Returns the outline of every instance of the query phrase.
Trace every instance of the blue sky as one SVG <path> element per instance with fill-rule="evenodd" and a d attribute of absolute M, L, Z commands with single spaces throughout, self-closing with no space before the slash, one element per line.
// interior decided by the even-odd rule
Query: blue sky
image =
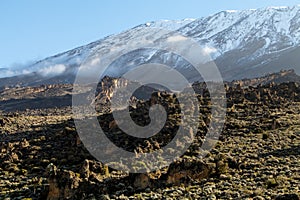
<path fill-rule="evenodd" d="M 0 67 L 15 67 L 59 53 L 91 42 L 111 34 L 117 33 L 145 22 L 163 19 L 172 19 L 197 18 L 210 15 L 223 10 L 259 8 L 273 6 L 295 5 L 300 4 L 300 0 L 212 0 L 208 1 L 196 0 L 187 0 L 183 1 L 175 0 L 118 0 L 93 0 L 80 1 L 68 0 L 64 0 L 60 1 L 56 0 L 48 1 L 32 0 L 20 1 L 4 0 L 0 2 L 0 24 L 1 28 L 0 37 Z"/>

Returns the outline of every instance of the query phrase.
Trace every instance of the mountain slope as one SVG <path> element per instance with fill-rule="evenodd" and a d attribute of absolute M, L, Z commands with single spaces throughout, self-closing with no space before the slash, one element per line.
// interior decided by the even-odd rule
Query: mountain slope
<path fill-rule="evenodd" d="M 127 43 L 132 40 L 137 40 L 145 34 L 145 27 L 154 27 L 171 30 L 175 30 L 185 36 L 195 39 L 201 46 L 209 51 L 225 80 L 230 80 L 255 77 L 274 72 L 287 68 L 293 68 L 298 74 L 300 71 L 300 60 L 299 56 L 300 50 L 300 5 L 292 7 L 271 7 L 263 9 L 238 11 L 223 11 L 205 18 L 177 20 L 165 20 L 154 22 L 150 22 L 140 25 L 116 35 L 112 35 L 84 46 L 47 58 L 27 67 L 25 70 L 33 72 L 26 75 L 4 79 L 0 79 L 0 86 L 7 85 L 24 84 L 28 85 L 45 84 L 49 82 L 71 83 L 74 79 L 77 69 L 87 56 L 93 51 L 106 52 L 118 45 Z M 131 54 L 119 61 L 110 69 L 106 71 L 106 75 L 117 76 L 129 70 L 138 65 L 154 61 L 166 64 L 172 62 L 175 68 L 188 71 L 190 66 L 179 57 L 175 57 L 168 52 L 140 50 Z M 22 71 L 16 71 L 10 74 L 18 75 Z M 154 32 L 152 33 L 147 30 L 147 34 L 157 34 Z M 189 78 L 194 81 L 193 77 Z"/>

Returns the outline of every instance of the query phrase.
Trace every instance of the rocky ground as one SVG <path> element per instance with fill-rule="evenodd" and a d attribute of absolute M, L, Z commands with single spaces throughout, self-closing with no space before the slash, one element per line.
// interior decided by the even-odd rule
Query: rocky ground
<path fill-rule="evenodd" d="M 195 140 L 186 153 L 178 160 L 169 166 L 155 172 L 144 174 L 130 174 L 112 169 L 93 158 L 81 142 L 75 127 L 70 106 L 61 99 L 59 107 L 55 108 L 49 104 L 32 109 L 27 109 L 12 110 L 18 101 L 31 100 L 36 101 L 36 97 L 47 99 L 45 95 L 39 96 L 43 90 L 51 90 L 50 98 L 59 98 L 55 93 L 55 87 L 36 90 L 33 96 L 31 89 L 18 89 L 2 91 L 0 122 L 0 199 L 131 199 L 277 199 L 298 200 L 300 195 L 300 87 L 297 83 L 270 83 L 266 85 L 243 87 L 237 85 L 226 88 L 227 102 L 226 123 L 219 141 L 204 159 L 198 156 L 201 152 L 200 147 L 204 140 L 210 117 L 209 97 L 204 92 L 197 97 L 202 106 L 199 110 L 202 114 L 201 121 Z M 178 105 L 171 94 L 160 92 L 155 94 L 155 100 L 159 102 L 168 101 L 165 107 L 168 111 L 169 120 L 160 135 L 149 140 L 136 140 L 125 135 L 114 125 L 112 115 L 108 112 L 100 112 L 98 119 L 112 141 L 127 150 L 134 151 L 138 153 L 156 151 L 173 137 L 179 122 Z M 152 100 L 137 100 L 137 106 L 131 108 L 132 116 L 141 125 L 147 124 L 149 120 L 146 116 Z M 109 90 L 102 90 L 103 95 L 96 102 L 107 102 Z M 64 93 L 57 87 L 58 94 L 69 95 L 71 87 L 65 86 Z M 8 110 L 2 109 L 10 102 Z M 21 104 L 24 109 L 26 104 Z"/>

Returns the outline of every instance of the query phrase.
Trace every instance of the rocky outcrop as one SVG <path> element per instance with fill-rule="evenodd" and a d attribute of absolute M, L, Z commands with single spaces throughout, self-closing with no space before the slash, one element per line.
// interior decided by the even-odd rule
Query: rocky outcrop
<path fill-rule="evenodd" d="M 268 74 L 262 77 L 248 79 L 236 80 L 229 83 L 227 84 L 234 85 L 240 85 L 243 87 L 256 86 L 260 85 L 264 85 L 272 83 L 281 84 L 279 83 L 294 82 L 298 83 L 300 82 L 300 78 L 299 75 L 297 75 L 293 69 L 288 69 L 290 70 L 281 70 L 280 72 Z"/>
<path fill-rule="evenodd" d="M 142 174 L 122 172 L 108 167 L 94 158 L 85 148 L 78 135 L 68 107 L 27 110 L 15 112 L 0 112 L 0 198 L 22 199 L 26 198 L 39 199 L 115 199 L 138 198 L 159 199 L 166 197 L 175 199 L 182 198 L 198 199 L 205 198 L 216 199 L 220 198 L 233 199 L 261 199 L 265 198 L 278 199 L 297 198 L 299 183 L 299 138 L 300 86 L 293 82 L 288 82 L 245 87 L 241 85 L 226 85 L 227 109 L 226 122 L 221 136 L 215 147 L 204 158 L 200 156 L 204 150 L 200 148 L 204 141 L 211 142 L 205 138 L 211 119 L 210 113 L 211 109 L 209 93 L 204 83 L 195 83 L 193 86 L 197 93 L 200 106 L 200 124 L 193 142 L 184 155 L 175 161 L 171 165 L 156 171 Z M 122 131 L 118 126 L 110 112 L 100 112 L 98 117 L 99 123 L 111 141 L 121 148 L 133 152 L 138 156 L 161 149 L 173 139 L 179 126 L 183 126 L 187 136 L 176 140 L 176 146 L 166 150 L 171 155 L 187 141 L 191 138 L 192 133 L 186 124 L 181 124 L 180 108 L 186 106 L 190 117 L 197 105 L 180 105 L 173 93 L 155 91 L 148 99 L 136 98 L 134 104 L 129 106 L 130 115 L 136 124 L 143 126 L 150 122 L 149 111 L 151 105 L 160 104 L 164 107 L 168 114 L 167 122 L 161 131 L 153 137 L 144 139 L 132 137 Z M 26 97 L 28 89 L 19 89 L 19 98 Z M 41 95 L 45 86 L 34 94 Z M 53 86 L 52 95 L 60 89 Z M 5 98 L 9 98 L 9 92 L 5 91 Z M 117 83 L 111 82 L 115 88 Z M 138 165 L 144 167 L 143 162 Z"/>

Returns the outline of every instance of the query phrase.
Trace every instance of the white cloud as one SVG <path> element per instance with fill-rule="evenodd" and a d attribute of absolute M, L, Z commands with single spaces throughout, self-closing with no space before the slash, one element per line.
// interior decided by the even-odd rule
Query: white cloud
<path fill-rule="evenodd" d="M 167 42 L 176 42 L 183 41 L 187 40 L 187 38 L 183 36 L 179 35 L 175 35 L 177 36 L 172 36 L 168 38 L 167 37 Z"/>
<path fill-rule="evenodd" d="M 30 66 L 31 65 L 20 64 L 16 64 L 12 67 L 8 68 L 0 68 L 0 78 L 16 76 L 20 75 L 24 75 L 36 72 L 40 75 L 44 77 L 53 76 L 59 75 L 65 72 L 67 69 L 66 65 L 60 64 L 50 64 L 40 63 L 42 64 L 37 64 Z"/>
<path fill-rule="evenodd" d="M 61 74 L 66 71 L 66 66 L 62 64 L 58 64 L 54 65 L 47 67 L 44 68 L 39 70 L 38 71 L 39 74 L 45 77 L 48 76 L 55 76 Z"/>
<path fill-rule="evenodd" d="M 0 78 L 8 77 L 16 75 L 15 74 L 15 72 L 11 70 L 2 68 L 0 68 Z"/>
<path fill-rule="evenodd" d="M 24 75 L 32 72 L 32 71 L 28 66 L 32 65 L 32 64 L 37 61 L 27 61 L 29 62 L 21 63 L 14 63 L 9 67 L 4 68 L 0 68 L 0 78 L 9 77 L 20 75 Z"/>
<path fill-rule="evenodd" d="M 217 49 L 212 47 L 206 46 L 203 48 L 203 51 L 204 53 L 209 55 L 209 54 L 217 52 Z"/>

